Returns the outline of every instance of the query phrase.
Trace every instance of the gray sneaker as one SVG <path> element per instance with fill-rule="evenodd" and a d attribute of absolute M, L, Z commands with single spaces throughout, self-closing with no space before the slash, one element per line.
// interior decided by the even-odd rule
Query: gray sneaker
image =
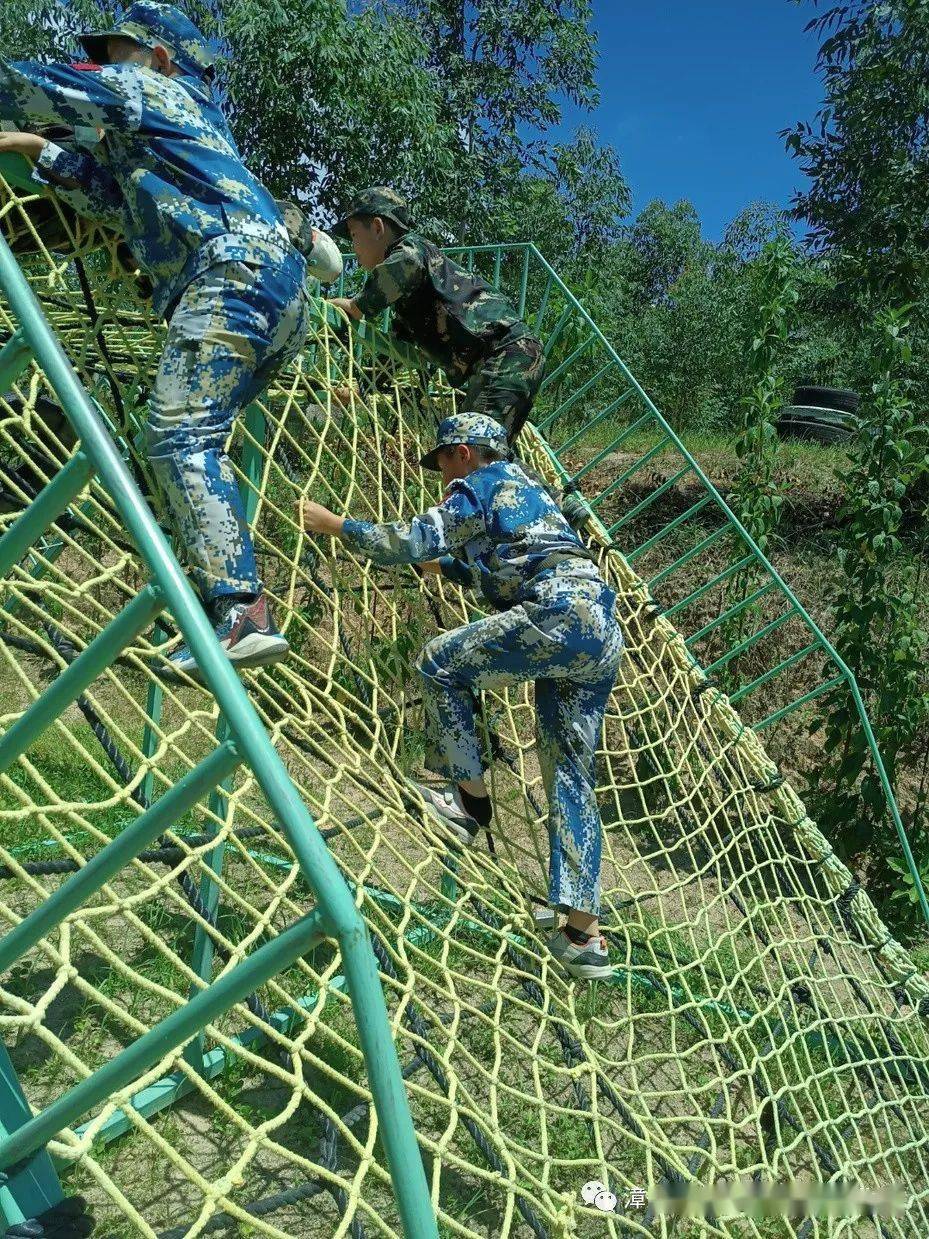
<path fill-rule="evenodd" d="M 606 979 L 613 976 L 606 941 L 603 937 L 589 939 L 585 945 L 580 946 L 571 941 L 563 929 L 548 940 L 547 947 L 551 954 L 573 977 L 583 980 Z"/>
<path fill-rule="evenodd" d="M 465 809 L 456 788 L 437 789 L 413 781 L 412 785 L 422 798 L 433 816 L 444 826 L 465 846 L 472 846 L 481 828 L 479 824 Z"/>

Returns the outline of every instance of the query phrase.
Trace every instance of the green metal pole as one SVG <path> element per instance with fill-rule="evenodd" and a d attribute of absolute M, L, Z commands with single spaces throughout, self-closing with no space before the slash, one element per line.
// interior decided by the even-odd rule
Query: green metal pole
<path fill-rule="evenodd" d="M 123 520 L 149 566 L 207 684 L 227 718 L 239 753 L 252 769 L 312 889 L 316 891 L 329 931 L 340 941 L 347 960 L 346 971 L 378 1115 L 383 1142 L 403 1224 L 410 1239 L 437 1239 L 437 1226 L 384 1000 L 367 932 L 342 875 L 260 721 L 178 563 L 56 338 L 50 331 L 38 303 L 5 241 L 0 237 L 0 284 L 37 357 Z M 243 997 L 256 985 L 250 980 Z M 367 963 L 358 961 L 366 950 Z"/>
<path fill-rule="evenodd" d="M 289 967 L 323 937 L 322 916 L 318 910 L 305 916 L 174 1012 L 120 1053 L 0 1142 L 0 1168 L 9 1167 L 42 1147 L 59 1132 L 72 1126 L 84 1114 L 130 1084 L 162 1057 L 242 1000 L 272 977 Z"/>
<path fill-rule="evenodd" d="M 263 448 L 267 429 L 265 414 L 258 403 L 252 403 L 245 411 L 243 419 L 245 434 L 242 451 L 242 471 L 246 478 L 240 489 L 246 519 L 249 525 L 253 524 L 257 511 L 263 462 Z M 225 843 L 219 843 L 204 859 L 199 895 L 207 914 L 214 922 L 218 914 L 220 889 L 216 879 L 221 874 L 224 861 Z M 191 968 L 201 981 L 208 982 L 212 975 L 214 951 L 213 937 L 198 923 L 195 932 L 191 960 Z M 210 795 L 207 829 L 212 831 L 212 819 L 224 820 L 228 809 L 228 796 L 233 781 L 230 774 Z M 185 1048 L 185 1058 L 197 1071 L 204 1067 L 204 1039 L 201 1034 Z M 216 726 L 215 737 L 218 744 L 223 744 L 231 735 L 225 716 L 220 715 Z M 196 993 L 196 987 L 192 987 L 191 994 Z"/>
<path fill-rule="evenodd" d="M 110 665 L 127 644 L 148 627 L 155 615 L 162 610 L 164 603 L 159 590 L 148 584 L 54 681 L 0 739 L 0 772 L 5 771 L 64 710 Z"/>
<path fill-rule="evenodd" d="M 93 474 L 93 467 L 87 457 L 79 451 L 36 497 L 0 539 L 0 576 L 5 576 L 13 566 L 22 559 L 50 525 L 64 512 L 72 501 L 88 483 Z"/>
<path fill-rule="evenodd" d="M 0 391 L 5 392 L 12 386 L 30 364 L 33 357 L 32 351 L 21 330 L 16 330 L 0 351 Z"/>
<path fill-rule="evenodd" d="M 84 902 L 132 860 L 135 855 L 177 821 L 212 788 L 239 764 L 240 759 L 233 746 L 228 744 L 217 749 L 167 791 L 153 806 L 132 823 L 47 898 L 0 941 L 0 975 L 67 917 L 81 907 Z"/>
<path fill-rule="evenodd" d="M 0 1215 L 7 1224 L 11 1225 L 35 1218 L 64 1199 L 60 1183 L 49 1154 L 43 1152 L 19 1174 L 12 1177 L 8 1184 L 0 1187 Z M 0 1042 L 0 1139 L 10 1135 L 33 1117 L 5 1047 Z"/>

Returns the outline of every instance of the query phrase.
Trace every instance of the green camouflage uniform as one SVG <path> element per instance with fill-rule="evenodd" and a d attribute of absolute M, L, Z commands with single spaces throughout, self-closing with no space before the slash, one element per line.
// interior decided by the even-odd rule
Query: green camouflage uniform
<path fill-rule="evenodd" d="M 464 409 L 485 414 L 504 424 L 511 444 L 528 417 L 542 378 L 544 360 L 541 345 L 504 296 L 480 277 L 453 262 L 433 243 L 411 229 L 406 203 L 390 188 L 375 187 L 356 197 L 334 231 L 346 236 L 349 217 L 378 215 L 389 220 L 405 232 L 389 249 L 383 262 L 372 271 L 355 302 L 366 318 L 375 316 L 391 306 L 393 331 L 400 339 L 415 345 L 446 372 L 453 384 L 465 390 Z"/>

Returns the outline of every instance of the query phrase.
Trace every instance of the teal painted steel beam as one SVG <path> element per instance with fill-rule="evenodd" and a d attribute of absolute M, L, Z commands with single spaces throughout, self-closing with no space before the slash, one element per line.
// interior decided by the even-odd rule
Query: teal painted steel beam
<path fill-rule="evenodd" d="M 832 689 L 845 683 L 843 677 L 836 676 L 799 697 L 789 704 L 776 711 L 754 726 L 754 731 L 760 731 L 777 722 L 784 717 L 811 701 L 823 695 Z"/>
<path fill-rule="evenodd" d="M 74 1125 L 77 1119 L 129 1085 L 156 1062 L 245 998 L 275 975 L 285 970 L 326 936 L 321 912 L 316 909 L 268 942 L 114 1057 L 0 1142 L 0 1169 L 13 1165 L 42 1147 L 59 1132 Z"/>
<path fill-rule="evenodd" d="M 639 556 L 651 549 L 672 532 L 697 515 L 712 503 L 712 496 L 705 496 L 676 518 L 669 522 L 653 535 L 624 555 L 629 563 L 633 563 Z M 710 536 L 714 542 L 722 534 L 735 532 L 731 527 L 724 523 L 716 533 Z M 713 543 L 708 539 L 703 540 L 694 551 L 702 550 Z M 686 561 L 683 556 L 676 562 L 677 566 Z"/>
<path fill-rule="evenodd" d="M 388 1017 L 385 1000 L 367 930 L 340 871 L 270 739 L 167 542 L 61 346 L 49 328 L 37 300 L 4 239 L 0 238 L 0 283 L 40 365 L 56 393 L 102 483 L 150 569 L 210 691 L 228 720 L 237 750 L 251 769 L 318 899 L 327 932 L 338 939 L 379 1123 L 379 1128 L 404 1228 L 415 1239 L 437 1239 L 437 1226 Z M 257 987 L 251 981 L 242 996 Z"/>
<path fill-rule="evenodd" d="M 90 481 L 94 471 L 93 466 L 87 456 L 79 450 L 71 459 L 42 490 L 0 539 L 0 576 L 5 576 L 29 551 L 47 529 L 52 525 Z"/>
<path fill-rule="evenodd" d="M 21 329 L 17 329 L 0 350 L 0 394 L 6 393 L 28 367 L 33 359 L 33 353 Z"/>
<path fill-rule="evenodd" d="M 135 1113 L 146 1118 L 168 1108 L 195 1089 L 195 1085 L 188 1073 L 176 1070 L 133 1095 L 128 1104 Z M 321 991 L 314 991 L 297 1001 L 295 1008 L 278 1010 L 271 1014 L 271 1022 L 280 1035 L 288 1035 L 302 1015 L 317 1008 L 321 997 Z M 235 1057 L 235 1050 L 227 1050 L 225 1046 L 217 1046 L 203 1055 L 198 1073 L 206 1079 L 212 1079 L 222 1074 Z M 132 1128 L 132 1121 L 124 1109 L 119 1109 L 94 1134 L 94 1146 L 105 1145 L 120 1137 Z M 256 1025 L 229 1039 L 233 1046 L 256 1052 L 266 1045 L 269 1039 L 266 1032 Z M 340 974 L 327 982 L 327 992 L 345 990 L 345 979 Z M 75 1134 L 80 1138 L 89 1123 L 75 1129 Z M 69 1164 L 63 1158 L 57 1165 L 62 1169 Z"/>
<path fill-rule="evenodd" d="M 608 527 L 607 534 L 612 538 L 619 529 L 635 519 L 650 508 L 659 498 L 670 490 L 685 476 L 690 472 L 690 466 L 686 463 L 683 468 L 669 478 L 618 520 Z"/>
<path fill-rule="evenodd" d="M 754 556 L 750 553 L 719 573 L 710 580 L 676 603 L 664 609 L 664 615 L 668 618 L 691 605 L 719 585 L 742 571 L 754 562 Z"/>
<path fill-rule="evenodd" d="M 140 592 L 52 683 L 0 739 L 0 772 L 5 771 L 98 677 L 119 655 L 125 647 L 147 627 L 164 606 L 162 595 L 156 587 L 147 584 Z"/>
<path fill-rule="evenodd" d="M 615 369 L 615 363 L 610 361 L 598 371 L 539 424 L 539 430 L 545 430 L 559 418 L 567 414 L 597 383 L 602 381 L 610 370 Z M 585 420 L 581 427 L 564 443 L 558 447 L 557 452 L 559 456 L 584 437 L 607 416 L 617 410 L 634 391 L 630 388 L 627 393 L 609 404 L 605 410 Z"/>
<path fill-rule="evenodd" d="M 718 615 L 685 640 L 689 649 L 711 633 L 737 616 L 760 600 L 777 587 L 773 581 L 769 581 Z M 793 615 L 791 610 L 786 617 Z"/>
<path fill-rule="evenodd" d="M 153 840 L 177 822 L 241 761 L 232 744 L 227 744 L 213 752 L 158 799 L 153 806 L 123 830 L 55 891 L 48 895 L 27 917 L 0 939 L 0 975 L 4 972 L 114 876 Z"/>
<path fill-rule="evenodd" d="M 60 1203 L 64 1197 L 55 1168 L 47 1152 L 42 1152 L 20 1172 L 0 1187 L 0 1216 L 9 1226 L 36 1218 L 50 1208 Z M 0 1139 L 8 1137 L 33 1117 L 5 1046 L 0 1041 Z M 37 1236 L 41 1233 L 37 1228 L 35 1232 Z"/>
<path fill-rule="evenodd" d="M 757 631 L 749 635 L 711 664 L 703 669 L 706 675 L 711 675 L 718 669 L 726 665 L 746 650 L 765 638 L 792 619 L 795 614 L 792 609 L 788 609 Z"/>

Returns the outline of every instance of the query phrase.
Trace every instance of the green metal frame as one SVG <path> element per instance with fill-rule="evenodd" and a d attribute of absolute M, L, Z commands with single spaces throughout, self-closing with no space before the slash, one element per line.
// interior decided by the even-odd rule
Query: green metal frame
<path fill-rule="evenodd" d="M 688 639 L 688 648 L 699 647 L 701 641 L 733 617 L 752 611 L 763 596 L 777 591 L 786 599 L 787 609 L 783 616 L 741 641 L 703 669 L 708 673 L 734 660 L 744 650 L 756 644 L 787 619 L 796 617 L 806 625 L 813 637 L 809 645 L 730 692 L 731 701 L 747 698 L 802 658 L 817 650 L 834 663 L 837 674 L 754 726 L 760 729 L 774 724 L 819 695 L 844 685 L 851 693 L 883 785 L 888 804 L 928 924 L 929 907 L 880 755 L 854 677 L 730 509 L 690 452 L 684 446 L 582 306 L 534 246 L 525 244 L 457 248 L 448 252 L 461 256 L 472 270 L 484 263 L 493 263 L 487 277 L 499 288 L 506 273 L 514 300 L 542 338 L 549 365 L 537 411 L 537 424 L 549 440 L 549 455 L 556 470 L 565 481 L 576 484 L 593 473 L 596 467 L 633 436 L 653 429 L 659 439 L 596 493 L 585 498 L 600 535 L 608 542 L 686 475 L 699 480 L 704 495 L 684 513 L 672 519 L 638 546 L 623 547 L 627 559 L 633 563 L 672 532 L 714 509 L 722 515 L 724 524 L 655 575 L 647 583 L 654 589 L 685 564 L 693 561 L 729 534 L 742 542 L 745 553 L 691 593 L 664 609 L 668 617 L 675 615 L 719 585 L 753 566 L 763 573 L 766 583 Z M 223 701 L 217 727 L 217 748 L 211 758 L 215 765 L 204 771 L 203 764 L 173 788 L 116 839 L 127 859 L 134 855 L 209 791 L 211 812 L 221 818 L 234 767 L 243 760 L 259 773 L 252 760 L 244 752 Z M 620 491 L 623 484 L 669 447 L 682 457 L 681 468 L 611 526 L 605 526 L 596 512 L 606 498 Z M 198 1017 L 205 1021 L 229 1005 L 222 1005 L 232 991 L 226 983 L 246 966 L 242 965 L 210 986 L 213 961 L 212 941 L 202 927 L 197 927 L 193 966 L 205 988 L 194 987 L 186 1011 L 197 1002 Z M 0 1189 L 0 1209 L 6 1209 L 9 1220 L 18 1220 L 23 1208 L 47 1207 L 51 1167 L 37 1155 L 16 1179 L 17 1191 L 15 1199 L 7 1189 Z M 0 1166 L 9 1148 L 18 1149 L 25 1141 L 21 1129 L 46 1131 L 29 1116 L 11 1069 L 0 1058 L 0 1114 L 18 1115 L 6 1131 L 7 1141 L 0 1141 Z M 247 433 L 241 464 L 246 481 L 243 490 L 249 520 L 254 516 L 260 468 L 264 427 L 261 409 L 254 405 L 245 415 Z M 383 333 L 390 323 L 387 313 L 379 324 L 359 324 L 355 330 L 355 350 L 383 353 L 401 365 L 421 365 L 417 355 Z M 187 1040 L 184 1057 L 209 1079 L 221 1073 L 228 1064 L 229 1054 L 223 1049 L 205 1050 L 202 1032 L 203 1025 L 176 1023 L 170 1027 L 173 1036 L 179 1027 L 188 1030 L 180 1040 Z M 131 1105 L 139 1114 L 150 1115 L 172 1104 L 191 1089 L 190 1080 L 178 1071 L 151 1085 L 132 1098 Z M 15 380 L 32 359 L 32 339 L 22 328 L 0 352 L 0 387 Z M 407 1228 L 407 1234 L 434 1234 L 434 1221 L 422 1174 L 413 1173 L 402 1183 L 394 1179 L 399 1200 L 404 1190 L 415 1203 L 415 1224 L 432 1228 L 418 1230 Z M 624 419 L 617 434 L 571 475 L 563 462 L 563 457 L 620 416 Z M 163 540 L 156 526 L 153 530 L 162 544 L 152 568 L 156 586 L 144 599 L 129 605 L 141 609 L 158 604 L 173 612 L 188 641 L 197 649 L 175 608 L 181 604 L 180 596 L 159 590 L 158 565 L 163 564 Z M 408 939 L 421 945 L 435 936 L 447 919 L 447 909 L 441 903 L 418 907 L 425 924 L 407 934 Z M 252 969 L 247 975 L 252 989 L 280 968 L 281 951 L 269 952 L 277 940 L 260 949 L 248 962 Z M 291 928 L 294 934 L 281 949 L 284 953 L 298 945 L 302 954 L 316 940 L 324 913 L 318 919 L 310 918 Z M 161 711 L 161 688 L 154 683 L 149 691 L 147 730 L 142 750 L 150 757 L 156 745 L 155 730 Z M 80 492 L 80 486 L 71 494 L 83 465 L 76 464 L 73 472 L 59 487 L 51 496 L 40 496 L 45 516 L 63 501 L 65 506 Z M 214 876 L 205 875 L 199 895 L 208 909 L 218 906 L 218 889 L 215 879 L 222 870 L 222 845 L 207 860 Z M 274 1012 L 270 1021 L 282 1032 L 291 1027 L 301 1011 L 315 1007 L 321 996 L 313 992 L 297 1002 L 298 1009 Z M 76 671 L 80 658 L 62 674 L 72 676 L 68 692 L 58 689 L 59 705 L 75 686 L 92 681 L 97 663 L 90 658 Z M 32 534 L 41 534 L 48 525 L 36 520 L 19 530 L 9 545 L 10 551 L 32 546 Z M 120 1135 L 131 1127 L 130 1119 L 120 1110 L 97 1136 L 103 1143 Z M 409 1126 L 395 1135 L 394 1149 L 416 1147 L 404 1094 L 404 1104 L 399 1127 Z M 323 905 L 322 897 L 310 877 L 317 860 L 295 847 L 302 877 Z M 457 891 L 454 862 L 448 857 L 441 890 L 446 899 L 454 901 Z M 349 967 L 331 983 L 334 988 L 348 987 L 359 1011 L 358 979 L 353 984 Z M 257 1048 L 266 1038 L 260 1029 L 252 1027 L 231 1042 Z M 8 157 L 0 157 L 0 172 L 22 188 L 35 189 L 35 185 L 20 176 L 10 174 Z M 261 748 L 260 737 L 271 746 L 255 715 L 247 728 L 256 747 Z M 316 313 L 337 326 L 342 320 L 322 300 L 315 301 Z M 112 844 L 92 861 L 102 873 L 113 862 Z M 386 892 L 366 887 L 363 894 L 378 903 L 390 903 L 392 897 Z M 393 1087 L 403 1093 L 392 1045 L 389 1073 Z M 571 390 L 562 399 L 550 399 L 566 376 L 572 377 Z M 81 451 L 93 462 L 93 472 L 101 477 L 113 497 L 117 498 L 92 455 L 84 446 Z M 54 911 L 65 905 L 60 903 L 45 915 L 39 937 L 54 925 Z M 341 886 L 338 909 L 343 916 L 349 912 L 340 896 L 347 889 L 336 869 L 334 878 Z M 253 853 L 259 861 L 290 867 L 288 860 Z M 81 898 L 95 888 L 85 876 L 88 866 L 79 874 L 85 884 L 77 890 Z M 38 926 L 34 923 L 27 932 L 19 926 L 20 943 L 32 941 Z M 106 1088 L 124 1087 L 131 1074 L 114 1084 L 110 1077 L 105 1079 Z M 116 620 L 128 631 L 138 614 Z M 572 372 L 583 365 L 590 372 L 580 382 Z M 153 777 L 150 772 L 143 789 L 149 799 L 153 788 Z M 58 1110 L 52 1120 L 59 1128 L 78 1115 L 62 1120 Z M 278 810 L 268 794 L 278 822 L 292 820 Z M 0 284 L 6 283 L 6 257 L 0 264 Z M 12 950 L 4 942 L 0 944 L 0 961 Z M 379 1110 L 387 1093 L 386 1088 L 374 1098 Z M 349 270 L 340 283 L 340 293 L 352 278 Z M 155 1030 L 140 1040 L 150 1048 Z M 314 825 L 314 846 L 324 846 Z M 470 930 L 486 933 L 482 926 L 468 922 Z M 616 975 L 616 983 L 626 984 L 624 970 Z M 592 401 L 601 405 L 593 412 L 585 411 Z M 124 513 L 124 519 L 134 536 L 137 531 Z M 90 406 L 88 410 L 101 423 L 99 411 Z M 5 539 L 0 540 L 0 559 L 6 550 Z M 41 1176 L 44 1188 L 38 1190 L 35 1183 Z M 19 749 L 19 742 L 12 743 L 9 752 Z M 9 1143 L 15 1133 L 21 1144 Z M 0 742 L 1 759 L 7 738 Z M 108 1068 L 124 1060 L 121 1054 Z M 156 643 L 161 631 L 156 620 Z M 61 890 L 70 890 L 74 893 L 69 881 Z M 85 1095 L 77 1100 L 88 1107 Z M 367 975 L 370 980 L 370 957 L 367 962 Z M 417 1151 L 415 1165 L 422 1170 Z M 384 1001 L 378 987 L 381 1011 Z M 527 313 L 531 298 L 535 308 Z M 279 779 L 281 770 L 270 772 Z M 313 821 L 303 808 L 305 820 Z M 255 739 L 253 725 L 261 735 Z M 365 925 L 356 912 L 356 922 Z M 576 342 L 580 325 L 582 338 Z M 73 1091 L 60 1101 L 72 1098 Z M 582 421 L 576 419 L 583 408 Z M 111 636 L 107 644 L 115 647 Z M 154 519 L 147 513 L 152 528 Z"/>
<path fill-rule="evenodd" d="M 22 332 L 6 359 L 21 363 L 25 344 L 49 381 L 82 443 L 79 451 L 0 538 L 0 575 L 9 571 L 93 480 L 107 492 L 150 572 L 151 582 L 48 688 L 0 741 L 0 770 L 7 768 L 162 610 L 171 614 L 195 657 L 204 680 L 217 701 L 229 738 L 0 942 L 0 957 L 7 968 L 103 882 L 241 763 L 251 768 L 318 904 L 312 912 L 203 989 L 179 1009 L 37 1115 L 31 1116 L 6 1056 L 0 1063 L 0 1093 L 4 1127 L 0 1147 L 0 1168 L 13 1168 L 0 1200 L 7 1222 L 21 1221 L 60 1199 L 44 1149 L 49 1139 L 137 1077 L 171 1049 L 197 1037 L 210 1022 L 327 937 L 337 941 L 400 1215 L 407 1236 L 436 1237 L 437 1228 L 367 927 L 313 819 L 296 790 L 181 569 L 119 453 L 100 414 L 79 381 L 6 242 L 0 238 L 0 286 Z"/>
<path fill-rule="evenodd" d="M 447 252 L 473 270 L 486 263 L 485 277 L 500 288 L 502 271 L 510 271 L 509 290 L 543 343 L 549 366 L 536 414 L 553 466 L 566 483 L 576 485 L 633 436 L 652 432 L 656 441 L 597 492 L 584 495 L 592 520 L 605 542 L 612 547 L 615 534 L 638 516 L 676 482 L 688 474 L 700 484 L 703 494 L 688 510 L 670 520 L 639 545 L 616 547 L 632 565 L 665 537 L 715 510 L 723 524 L 644 583 L 652 590 L 729 535 L 738 547 L 733 561 L 717 579 L 665 609 L 666 615 L 676 614 L 725 579 L 751 567 L 761 581 L 751 596 L 686 641 L 696 666 L 702 666 L 693 649 L 733 616 L 753 613 L 763 596 L 778 593 L 785 602 L 785 617 L 739 640 L 736 646 L 701 669 L 707 674 L 726 665 L 747 649 L 762 650 L 764 639 L 789 618 L 807 628 L 809 643 L 743 683 L 734 684 L 727 695 L 733 703 L 744 702 L 803 659 L 819 654 L 835 670 L 813 689 L 754 723 L 756 732 L 766 730 L 824 694 L 844 687 L 851 696 L 924 918 L 929 926 L 929 902 L 856 678 L 727 503 L 580 302 L 532 243 L 449 248 Z M 596 512 L 603 501 L 663 451 L 679 455 L 681 468 L 612 526 L 606 527 Z M 625 414 L 613 438 L 572 474 L 561 459 L 614 418 L 621 408 Z M 572 374 L 571 390 L 549 409 L 544 397 L 564 374 Z M 584 338 L 561 359 L 557 350 L 569 327 Z M 595 391 L 603 406 L 584 413 L 579 426 L 572 416 Z M 537 309 L 527 314 L 528 290 L 538 291 Z M 582 357 L 590 374 L 585 380 L 572 373 Z M 548 328 L 552 310 L 557 316 Z"/>

